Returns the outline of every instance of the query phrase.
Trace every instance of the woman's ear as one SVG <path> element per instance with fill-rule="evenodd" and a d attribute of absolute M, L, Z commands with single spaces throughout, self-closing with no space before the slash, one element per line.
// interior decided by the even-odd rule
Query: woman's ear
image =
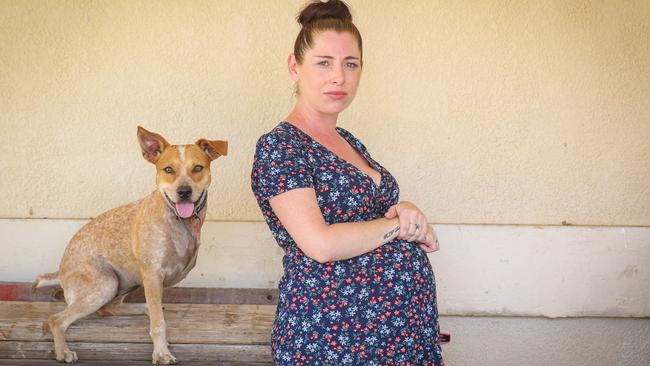
<path fill-rule="evenodd" d="M 288 59 L 288 70 L 291 77 L 294 82 L 296 82 L 299 80 L 298 65 L 294 53 L 290 53 Z"/>

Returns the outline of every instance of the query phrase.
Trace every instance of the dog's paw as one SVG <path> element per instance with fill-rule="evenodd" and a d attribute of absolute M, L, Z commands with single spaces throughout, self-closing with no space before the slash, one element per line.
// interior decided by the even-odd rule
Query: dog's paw
<path fill-rule="evenodd" d="M 175 357 L 167 350 L 159 352 L 155 352 L 152 356 L 152 363 L 156 365 L 162 365 L 177 364 L 177 361 Z"/>
<path fill-rule="evenodd" d="M 63 355 L 57 355 L 57 361 L 61 363 L 65 362 L 66 363 L 74 363 L 78 361 L 78 360 L 76 352 L 75 352 L 68 350 L 64 350 Z"/>

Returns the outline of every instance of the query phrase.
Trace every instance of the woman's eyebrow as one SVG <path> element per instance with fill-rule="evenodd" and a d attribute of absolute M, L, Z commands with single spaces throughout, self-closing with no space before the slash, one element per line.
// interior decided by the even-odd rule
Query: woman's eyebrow
<path fill-rule="evenodd" d="M 314 57 L 321 58 L 330 59 L 334 59 L 334 57 L 332 56 L 319 55 L 315 55 Z M 343 59 L 345 60 L 357 60 L 361 59 L 358 57 L 352 56 L 348 56 Z"/>

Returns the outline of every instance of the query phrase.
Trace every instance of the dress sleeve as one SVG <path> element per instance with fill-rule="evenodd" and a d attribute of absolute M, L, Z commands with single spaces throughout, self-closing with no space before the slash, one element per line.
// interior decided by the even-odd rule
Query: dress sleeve
<path fill-rule="evenodd" d="M 296 188 L 314 187 L 313 182 L 313 173 L 303 147 L 298 146 L 298 142 L 285 133 L 268 133 L 260 137 L 257 142 L 251 177 L 251 186 L 256 199 L 260 202 L 265 201 L 277 195 Z"/>

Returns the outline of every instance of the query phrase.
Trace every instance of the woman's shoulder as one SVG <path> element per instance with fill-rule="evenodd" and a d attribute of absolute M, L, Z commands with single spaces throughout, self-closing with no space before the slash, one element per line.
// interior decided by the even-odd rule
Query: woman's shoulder
<path fill-rule="evenodd" d="M 256 144 L 258 149 L 263 146 L 272 146 L 292 144 L 298 138 L 292 132 L 287 123 L 281 122 L 269 131 L 261 135 L 258 139 Z"/>
<path fill-rule="evenodd" d="M 276 155 L 281 152 L 287 154 L 303 156 L 306 152 L 307 143 L 304 139 L 304 137 L 299 134 L 292 125 L 286 122 L 281 122 L 269 131 L 260 136 L 256 144 L 256 156 L 261 154 L 265 156 L 276 151 Z"/>
<path fill-rule="evenodd" d="M 267 132 L 261 135 L 258 140 L 258 144 L 260 141 L 267 140 L 281 141 L 288 140 L 294 140 L 298 137 L 295 132 L 291 127 L 289 123 L 283 121 L 278 123 L 274 128 Z"/>

